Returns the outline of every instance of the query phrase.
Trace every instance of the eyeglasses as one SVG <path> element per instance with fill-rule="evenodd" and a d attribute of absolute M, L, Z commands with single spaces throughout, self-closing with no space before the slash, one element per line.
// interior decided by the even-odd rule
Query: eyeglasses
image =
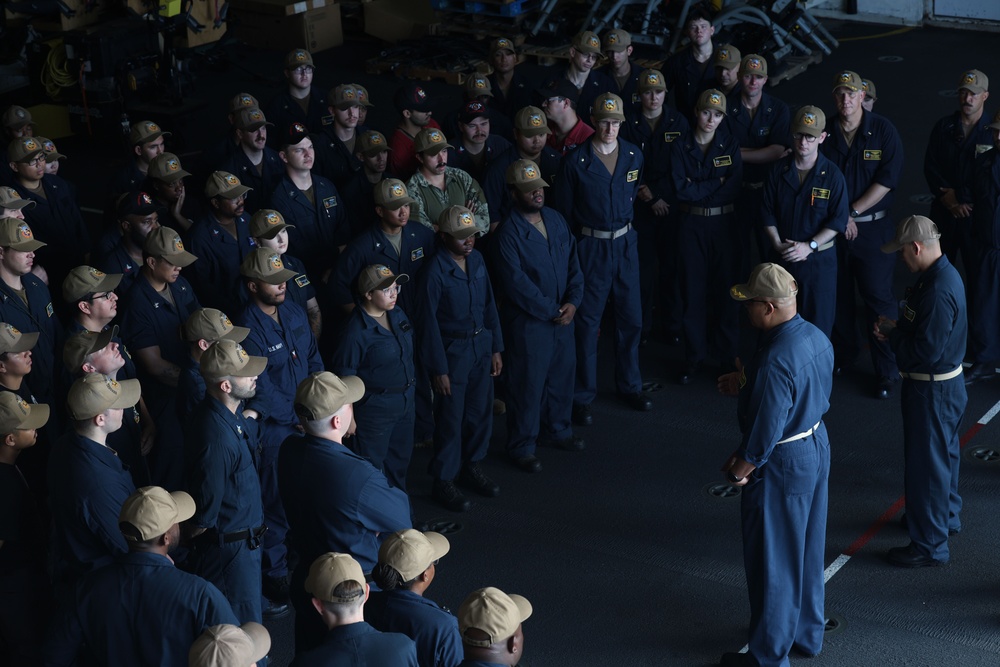
<path fill-rule="evenodd" d="M 542 102 L 542 107 L 546 106 L 555 102 L 559 102 L 567 98 L 563 97 L 552 97 L 547 99 Z"/>
<path fill-rule="evenodd" d="M 44 155 L 37 157 L 26 163 L 29 167 L 36 167 L 40 164 L 45 164 L 47 161 Z"/>
<path fill-rule="evenodd" d="M 816 136 L 809 135 L 802 133 L 793 133 L 793 139 L 796 143 L 804 139 L 807 143 L 811 144 L 818 140 Z"/>
<path fill-rule="evenodd" d="M 306 65 L 296 67 L 292 71 L 296 74 L 301 75 L 313 72 L 315 68 L 312 66 Z"/>
<path fill-rule="evenodd" d="M 380 290 L 383 295 L 387 297 L 398 294 L 400 292 L 401 286 L 399 285 L 394 285 Z"/>
<path fill-rule="evenodd" d="M 112 290 L 104 293 L 96 293 L 87 300 L 92 301 L 98 301 L 102 299 L 107 300 L 111 300 L 115 294 Z"/>

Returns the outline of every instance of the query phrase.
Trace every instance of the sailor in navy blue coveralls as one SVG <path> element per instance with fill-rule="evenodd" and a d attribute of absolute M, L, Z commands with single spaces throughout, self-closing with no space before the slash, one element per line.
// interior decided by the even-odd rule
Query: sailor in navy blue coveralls
<path fill-rule="evenodd" d="M 961 530 L 960 512 L 963 502 L 958 492 L 960 453 L 959 428 L 968 402 L 961 364 L 966 351 L 967 323 L 965 292 L 960 275 L 943 252 L 938 229 L 932 221 L 921 216 L 912 216 L 899 223 L 895 240 L 883 247 L 885 252 L 898 251 L 910 272 L 919 274 L 915 285 L 909 288 L 897 322 L 881 315 L 876 325 L 879 335 L 891 345 L 903 378 L 902 403 L 905 471 L 906 519 L 911 542 L 909 546 L 889 549 L 890 563 L 904 567 L 915 567 L 945 563 L 950 559 L 948 536 Z"/>
<path fill-rule="evenodd" d="M 429 262 L 421 276 L 416 317 L 420 355 L 435 388 L 435 419 L 434 452 L 429 469 L 437 487 L 455 480 L 463 469 L 474 466 L 485 457 L 493 428 L 493 377 L 499 376 L 502 366 L 503 340 L 492 288 L 483 257 L 474 247 L 477 230 L 472 213 L 462 205 L 446 208 L 438 220 L 438 251 Z"/>
<path fill-rule="evenodd" d="M 260 536 L 263 532 L 264 520 L 256 462 L 259 445 L 258 426 L 238 412 L 233 415 L 215 397 L 208 396 L 190 417 L 185 442 L 186 488 L 196 500 L 197 510 L 191 524 L 206 531 L 193 540 L 196 573 L 213 583 L 223 591 L 241 623 L 262 620 Z"/>
<path fill-rule="evenodd" d="M 973 379 L 973 374 L 979 371 L 980 379 L 994 377 L 996 362 L 1000 362 L 1000 301 L 997 297 L 1000 292 L 1000 158 L 1000 117 L 990 125 L 993 135 L 994 148 L 977 158 L 969 198 L 974 203 L 971 234 L 977 248 L 975 271 L 969 272 L 969 357 L 974 363 L 967 376 L 967 381 Z M 967 270 L 971 259 L 966 255 Z"/>
<path fill-rule="evenodd" d="M 727 106 L 726 96 L 715 88 L 701 93 L 696 106 L 696 121 L 691 133 L 670 145 L 670 167 L 673 187 L 678 203 L 678 244 L 683 312 L 682 322 L 685 345 L 685 368 L 680 377 L 682 385 L 690 382 L 699 365 L 709 358 L 709 331 L 714 330 L 720 362 L 731 364 L 737 355 L 737 311 L 731 300 L 725 297 L 725 288 L 735 280 L 734 269 L 738 267 L 740 236 L 736 233 L 733 201 L 739 192 L 742 176 L 742 161 L 739 143 L 732 135 L 717 130 L 724 120 Z"/>
<path fill-rule="evenodd" d="M 527 178 L 509 189 L 514 209 L 499 227 L 495 244 L 497 275 L 505 296 L 500 308 L 508 356 L 518 361 L 507 366 L 507 453 L 515 461 L 534 456 L 539 439 L 550 442 L 573 442 L 571 422 L 575 357 L 574 319 L 576 309 L 582 301 L 585 281 L 576 252 L 576 242 L 564 217 L 558 212 L 545 206 L 544 179 Z M 534 163 L 522 160 L 520 168 L 530 170 Z M 536 188 L 525 192 L 522 188 Z"/>
<path fill-rule="evenodd" d="M 638 358 L 642 321 L 640 298 L 637 235 L 632 226 L 633 208 L 641 178 L 643 158 L 638 146 L 616 138 L 624 117 L 622 100 L 611 93 L 595 100 L 592 117 L 599 130 L 592 138 L 566 155 L 559 173 L 553 207 L 566 217 L 578 239 L 578 253 L 582 270 L 586 278 L 584 294 L 576 316 L 577 368 L 574 402 L 575 418 L 582 423 L 593 422 L 589 407 L 597 395 L 597 346 L 600 323 L 610 294 L 614 304 L 615 383 L 618 392 L 637 410 L 649 410 L 653 405 L 643 393 Z M 612 159 L 615 164 L 612 172 L 608 166 Z"/>
<path fill-rule="evenodd" d="M 836 257 L 833 249 L 835 235 L 845 231 L 848 217 L 848 201 L 844 177 L 831 161 L 819 153 L 820 145 L 827 137 L 824 113 L 816 107 L 806 106 L 796 112 L 791 129 L 793 136 L 793 153 L 773 165 L 765 182 L 762 203 L 761 220 L 771 245 L 771 260 L 778 262 L 794 276 L 798 285 L 798 303 L 801 316 L 815 325 L 829 337 L 833 329 L 836 301 Z"/>
<path fill-rule="evenodd" d="M 414 333 L 410 317 L 396 305 L 401 286 L 410 279 L 406 274 L 395 275 L 386 265 L 378 264 L 366 267 L 358 281 L 359 306 L 352 311 L 332 358 L 331 369 L 339 376 L 359 376 L 365 383 L 365 396 L 355 404 L 354 411 L 357 428 L 354 446 L 357 452 L 370 460 L 377 469 L 382 470 L 391 485 L 406 491 L 406 476 L 413 450 L 414 400 L 416 378 L 414 364 Z"/>
<path fill-rule="evenodd" d="M 751 324 L 760 331 L 755 356 L 745 368 L 720 378 L 720 392 L 738 396 L 737 414 L 742 435 L 740 446 L 723 468 L 732 484 L 742 487 L 741 514 L 744 561 L 751 612 L 748 654 L 725 654 L 721 665 L 757 665 L 761 667 L 787 667 L 793 645 L 804 654 L 815 655 L 821 652 L 825 623 L 824 600 L 824 558 L 830 460 L 830 447 L 823 416 L 828 411 L 833 375 L 833 347 L 826 335 L 795 313 L 795 283 L 788 272 L 772 263 L 756 266 L 748 283 L 732 287 L 731 295 L 744 303 Z"/>
<path fill-rule="evenodd" d="M 890 210 L 903 166 L 903 144 L 895 127 L 884 117 L 865 111 L 860 104 L 865 95 L 858 74 L 848 71 L 840 74 L 835 82 L 834 94 L 839 113 L 829 121 L 831 131 L 821 150 L 841 171 L 846 183 L 850 213 L 843 239 L 837 239 L 837 310 L 833 338 L 840 367 L 850 364 L 858 354 L 857 308 L 855 294 L 855 282 L 865 304 L 865 322 L 862 330 L 867 338 L 877 380 L 876 397 L 887 398 L 897 380 L 898 369 L 889 344 L 877 340 L 872 333 L 872 324 L 880 314 L 896 320 L 898 306 L 891 289 L 895 262 L 893 257 L 881 252 L 880 247 L 892 239 L 895 232 Z"/>
<path fill-rule="evenodd" d="M 285 267 L 276 251 L 258 247 L 244 262 L 241 271 L 250 296 L 246 307 L 236 321 L 251 330 L 242 344 L 250 354 L 268 358 L 268 364 L 258 381 L 258 392 L 268 400 L 267 413 L 262 422 L 261 439 L 260 481 L 265 517 L 268 528 L 263 540 L 263 568 L 264 576 L 279 580 L 288 576 L 286 537 L 288 522 L 280 501 L 277 476 L 277 460 L 281 443 L 296 430 L 298 423 L 293 406 L 296 388 L 311 373 L 322 371 L 324 367 L 305 310 L 287 299 L 287 282 L 296 274 Z"/>

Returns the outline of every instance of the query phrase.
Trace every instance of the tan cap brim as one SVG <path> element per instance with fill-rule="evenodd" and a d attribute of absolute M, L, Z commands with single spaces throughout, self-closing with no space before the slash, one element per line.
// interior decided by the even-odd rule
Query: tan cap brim
<path fill-rule="evenodd" d="M 176 266 L 183 268 L 188 266 L 198 259 L 198 257 L 187 251 L 181 251 L 183 252 L 170 255 L 162 255 L 161 258 Z"/>
<path fill-rule="evenodd" d="M 177 507 L 178 515 L 175 522 L 178 523 L 188 520 L 193 517 L 196 510 L 196 504 L 193 498 L 187 493 L 183 491 L 169 492 Z"/>
<path fill-rule="evenodd" d="M 30 252 L 46 246 L 47 244 L 36 239 L 22 242 L 9 246 L 13 249 L 22 252 Z"/>
<path fill-rule="evenodd" d="M 121 392 L 117 401 L 108 408 L 111 409 L 126 409 L 137 404 L 141 396 L 141 386 L 139 380 L 136 379 L 120 380 Z"/>
<path fill-rule="evenodd" d="M 243 341 L 250 334 L 250 328 L 234 325 L 232 329 L 221 337 L 222 340 L 231 340 L 238 343 Z"/>
<path fill-rule="evenodd" d="M 364 396 L 365 388 L 363 381 L 359 377 L 353 376 L 340 377 L 348 390 L 345 403 L 354 403 L 358 401 Z"/>
<path fill-rule="evenodd" d="M 446 555 L 450 550 L 450 543 L 446 537 L 438 532 L 422 532 L 423 536 L 427 539 L 430 544 L 432 549 L 433 559 L 431 560 L 436 560 Z"/>
<path fill-rule="evenodd" d="M 173 172 L 157 179 L 167 183 L 173 183 L 180 179 L 192 175 L 185 170 L 182 169 L 176 172 Z"/>
<path fill-rule="evenodd" d="M 29 404 L 29 414 L 17 428 L 20 430 L 28 430 L 41 428 L 47 423 L 50 416 L 50 407 L 46 404 Z"/>
<path fill-rule="evenodd" d="M 258 278 L 267 284 L 276 285 L 289 281 L 298 274 L 291 269 L 283 268 L 282 270 L 274 274 L 264 277 Z"/>
<path fill-rule="evenodd" d="M 269 634 L 264 626 L 254 622 L 248 622 L 240 626 L 240 627 L 250 638 L 254 646 L 254 651 L 252 655 L 251 660 L 255 663 L 263 659 L 269 653 L 271 646 L 271 639 Z"/>
<path fill-rule="evenodd" d="M 268 361 L 266 357 L 250 356 L 247 363 L 241 371 L 232 374 L 238 377 L 259 377 L 266 367 Z"/>
<path fill-rule="evenodd" d="M 520 614 L 522 623 L 530 617 L 533 611 L 532 606 L 528 600 L 522 596 L 515 594 L 508 594 L 508 596 L 514 603 Z"/>
<path fill-rule="evenodd" d="M 21 335 L 17 342 L 8 352 L 11 353 L 18 353 L 33 349 L 37 343 L 40 333 L 38 332 L 21 332 Z"/>

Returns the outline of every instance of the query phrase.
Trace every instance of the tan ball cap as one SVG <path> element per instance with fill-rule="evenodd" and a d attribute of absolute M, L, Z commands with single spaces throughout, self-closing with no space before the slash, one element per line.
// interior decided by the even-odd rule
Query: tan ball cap
<path fill-rule="evenodd" d="M 329 552 L 317 558 L 311 565 L 305 584 L 305 590 L 319 600 L 336 603 L 351 603 L 364 596 L 365 582 L 365 577 L 361 567 L 355 559 L 348 554 Z M 357 593 L 345 597 L 334 595 L 337 586 L 348 581 L 352 581 L 360 584 L 361 588 Z"/>
<path fill-rule="evenodd" d="M 250 356 L 240 344 L 233 340 L 219 340 L 211 345 L 203 354 L 200 363 L 200 370 L 203 377 L 210 378 L 219 378 L 228 376 L 237 377 L 257 377 L 264 371 L 268 361 L 266 357 Z"/>
<path fill-rule="evenodd" d="M 69 391 L 67 402 L 69 416 L 75 420 L 85 420 L 90 419 L 110 409 L 124 409 L 134 406 L 142 395 L 139 381 L 134 379 L 118 381 L 98 373 L 88 373 L 74 382 Z"/>
<path fill-rule="evenodd" d="M 125 540 L 134 542 L 150 540 L 165 534 L 173 525 L 188 520 L 194 515 L 196 508 L 195 500 L 189 494 L 183 491 L 169 492 L 159 486 L 146 486 L 138 489 L 124 502 L 119 515 L 119 524 L 128 524 L 136 530 L 123 533 Z"/>
<path fill-rule="evenodd" d="M 18 430 L 28 430 L 40 428 L 46 424 L 50 416 L 50 407 L 45 404 L 29 404 L 13 392 L 0 392 L 0 436 L 4 436 Z"/>
<path fill-rule="evenodd" d="M 429 568 L 431 564 L 448 553 L 451 545 L 445 536 L 436 532 L 423 532 L 413 529 L 408 529 L 388 535 L 379 549 L 378 561 L 390 566 L 398 572 L 403 582 L 410 582 Z"/>
<path fill-rule="evenodd" d="M 307 421 L 324 419 L 333 415 L 345 405 L 354 403 L 364 397 L 365 387 L 363 382 L 359 377 L 351 376 L 341 378 L 329 371 L 311 373 L 297 388 L 294 400 L 294 408 L 297 415 Z"/>
<path fill-rule="evenodd" d="M 248 666 L 261 660 L 269 653 L 271 646 L 270 635 L 264 626 L 254 622 L 248 622 L 240 626 L 224 624 L 209 627 L 194 641 L 189 653 L 189 667 L 239 667 Z"/>
<path fill-rule="evenodd" d="M 186 341 L 193 342 L 203 339 L 212 342 L 223 340 L 230 340 L 241 343 L 248 335 L 251 330 L 247 327 L 235 326 L 227 315 L 220 310 L 212 308 L 201 308 L 190 315 L 182 327 L 182 336 Z"/>
<path fill-rule="evenodd" d="M 175 266 L 184 267 L 188 266 L 197 260 L 197 256 L 185 250 L 184 245 L 179 234 L 169 227 L 159 227 L 148 234 L 143 247 L 144 252 L 151 256 L 166 260 Z"/>
<path fill-rule="evenodd" d="M 781 299 L 795 296 L 798 290 L 796 282 L 789 272 L 778 264 L 770 263 L 762 263 L 754 268 L 747 283 L 734 285 L 730 290 L 730 294 L 733 299 L 739 301 L 745 301 L 757 298 L 766 298 Z"/>
<path fill-rule="evenodd" d="M 940 239 L 941 234 L 936 224 L 930 219 L 924 216 L 916 215 L 905 218 L 897 224 L 895 239 L 881 246 L 882 253 L 895 253 L 905 245 L 915 242 L 923 242 Z"/>
<path fill-rule="evenodd" d="M 118 286 L 122 278 L 122 274 L 107 274 L 93 267 L 84 265 L 72 269 L 65 279 L 62 286 L 63 296 L 68 303 L 79 301 L 89 294 L 114 291 Z"/>
<path fill-rule="evenodd" d="M 494 587 L 487 587 L 475 591 L 466 598 L 459 609 L 457 615 L 463 642 L 472 646 L 486 647 L 513 636 L 520 624 L 531 616 L 533 610 L 529 601 L 520 595 L 508 594 Z M 487 634 L 487 639 L 476 639 L 468 637 L 466 633 L 471 627 Z"/>

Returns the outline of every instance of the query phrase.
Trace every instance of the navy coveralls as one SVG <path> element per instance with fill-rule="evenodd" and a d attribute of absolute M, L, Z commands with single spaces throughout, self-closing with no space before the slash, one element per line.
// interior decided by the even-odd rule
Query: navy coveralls
<path fill-rule="evenodd" d="M 889 213 L 904 161 L 902 142 L 896 129 L 886 118 L 863 110 L 862 120 L 849 147 L 839 129 L 839 116 L 832 117 L 827 126 L 833 130 L 821 147 L 821 151 L 840 169 L 847 185 L 848 205 L 857 200 L 872 184 L 877 183 L 891 190 L 875 205 L 861 212 L 857 237 L 849 241 L 842 237 L 836 238 L 838 258 L 837 279 L 837 309 L 834 340 L 838 358 L 847 363 L 858 354 L 858 337 L 856 321 L 855 281 L 865 304 L 865 323 L 863 327 L 877 377 L 895 380 L 899 372 L 888 343 L 879 342 L 873 335 L 873 324 L 881 314 L 896 320 L 898 305 L 892 294 L 893 271 L 896 263 L 893 255 L 881 252 L 881 246 L 895 238 L 895 222 Z M 884 215 L 878 220 L 871 220 L 876 215 Z"/>
<path fill-rule="evenodd" d="M 784 102 L 766 93 L 762 93 L 756 112 L 753 116 L 743 104 L 738 85 L 736 90 L 727 95 L 728 104 L 727 115 L 723 123 L 726 130 L 735 137 L 741 148 L 762 148 L 775 144 L 790 146 L 790 110 Z M 761 236 L 760 219 L 761 199 L 763 184 L 771 164 L 743 163 L 742 188 L 736 200 L 736 212 L 737 230 L 740 247 L 744 250 L 740 253 L 739 276 L 747 276 L 752 268 L 751 238 L 757 237 L 758 247 L 765 251 L 768 246 L 765 238 Z M 767 252 L 762 252 L 760 256 L 766 256 Z"/>
<path fill-rule="evenodd" d="M 366 621 L 381 632 L 396 632 L 410 637 L 416 645 L 418 664 L 424 667 L 454 667 L 461 662 L 464 651 L 456 617 L 433 601 L 409 590 L 397 589 L 388 592 L 373 591 L 364 608 Z"/>
<path fill-rule="evenodd" d="M 187 343 L 180 338 L 180 328 L 190 315 L 201 307 L 190 284 L 181 276 L 168 288 L 173 296 L 173 304 L 154 290 L 144 276 L 140 274 L 129 293 L 127 304 L 119 307 L 119 312 L 123 313 L 122 336 L 131 350 L 159 347 L 162 359 L 181 367 L 188 354 Z M 140 364 L 137 368 L 142 385 L 145 402 L 157 427 L 156 444 L 149 458 L 151 476 L 155 483 L 168 489 L 179 488 L 183 474 L 183 440 L 181 426 L 173 417 L 176 401 L 176 388 L 166 385 L 158 378 L 149 374 Z"/>
<path fill-rule="evenodd" d="M 124 502 L 135 490 L 131 476 L 114 452 L 101 444 L 70 431 L 55 442 L 49 462 L 48 479 L 53 527 L 51 561 L 54 584 L 67 590 L 83 575 L 110 563 L 114 557 L 127 552 L 127 545 L 118 527 L 118 516 Z"/>
<path fill-rule="evenodd" d="M 120 238 L 106 255 L 98 256 L 93 266 L 108 274 L 122 274 L 122 279 L 115 291 L 123 301 L 127 297 L 141 270 L 141 263 L 136 262 L 127 251 Z"/>
<path fill-rule="evenodd" d="M 591 69 L 578 95 L 575 106 L 579 117 L 585 124 L 593 127 L 592 112 L 593 105 L 598 96 L 618 90 L 617 83 L 602 70 Z M 554 81 L 561 78 L 568 80 L 568 68 L 563 68 L 554 76 L 547 81 Z M 542 87 L 548 89 L 548 82 Z"/>
<path fill-rule="evenodd" d="M 415 383 L 413 325 L 404 311 L 398 305 L 386 314 L 391 331 L 385 329 L 359 306 L 352 311 L 331 361 L 332 371 L 339 376 L 359 376 L 365 383 L 365 396 L 353 406 L 357 427 L 354 448 L 383 472 L 391 485 L 406 491 L 406 475 L 413 449 L 415 409 L 414 397 Z"/>
<path fill-rule="evenodd" d="M 969 356 L 973 361 L 993 363 L 1000 360 L 1000 162 L 997 158 L 998 152 L 994 149 L 977 158 L 971 191 L 973 203 L 972 234 L 975 250 L 975 256 L 964 255 L 969 281 Z M 974 271 L 967 270 L 974 261 L 976 266 Z"/>
<path fill-rule="evenodd" d="M 820 153 L 815 164 L 801 185 L 792 154 L 774 164 L 765 182 L 762 204 L 761 217 L 763 227 L 776 227 L 781 240 L 808 241 L 824 227 L 842 234 L 846 229 L 849 207 L 844 177 L 832 162 Z M 802 262 L 783 263 L 772 247 L 770 261 L 778 262 L 792 274 L 798 285 L 798 309 L 803 318 L 815 325 L 829 337 L 832 333 L 835 315 L 837 255 L 824 249 L 814 252 Z"/>
<path fill-rule="evenodd" d="M 434 455 L 429 466 L 429 472 L 435 479 L 449 481 L 455 479 L 464 465 L 480 461 L 485 457 L 492 433 L 494 392 L 491 371 L 492 354 L 503 352 L 503 340 L 492 288 L 482 254 L 474 250 L 467 257 L 464 272 L 444 248 L 439 248 L 421 274 L 417 315 L 420 356 L 429 376 L 448 375 L 452 395 L 435 397 Z"/>
<path fill-rule="evenodd" d="M 381 536 L 411 527 L 409 501 L 404 491 L 391 487 L 383 474 L 368 461 L 336 442 L 313 436 L 292 435 L 281 447 L 278 467 L 280 492 L 291 524 L 290 541 L 301 559 L 292 574 L 290 589 L 296 612 L 296 649 L 302 651 L 318 644 L 327 629 L 316 613 L 307 613 L 312 607 L 303 585 L 314 559 L 330 551 L 350 554 L 368 574 L 377 562 Z"/>
<path fill-rule="evenodd" d="M 506 180 L 506 172 L 509 165 L 520 159 L 524 159 L 516 146 L 511 146 L 488 165 L 484 173 L 482 184 L 483 192 L 488 204 L 491 222 L 501 222 L 506 220 L 511 211 L 512 207 Z M 546 145 L 542 150 L 536 163 L 541 171 L 541 177 L 551 186 L 547 195 L 551 197 L 552 189 L 561 161 L 561 156 L 550 147 Z M 488 262 L 493 260 L 488 257 Z"/>
<path fill-rule="evenodd" d="M 363 621 L 334 627 L 326 632 L 318 646 L 304 653 L 298 652 L 290 667 L 327 667 L 331 665 L 390 665 L 402 667 L 418 667 L 415 645 L 411 639 L 402 634 L 378 632 L 366 622 Z"/>
<path fill-rule="evenodd" d="M 682 325 L 686 349 L 686 361 L 690 364 L 702 362 L 709 357 L 709 331 L 714 329 L 721 362 L 732 363 L 737 353 L 738 306 L 728 295 L 728 289 L 735 281 L 741 240 L 735 229 L 735 216 L 731 208 L 741 188 L 742 164 L 739 142 L 724 131 L 717 131 L 704 153 L 690 134 L 673 143 L 670 152 L 670 168 L 675 194 L 679 205 L 677 241 L 683 309 Z"/>
<path fill-rule="evenodd" d="M 40 403 L 52 403 L 54 398 L 54 378 L 56 374 L 55 355 L 62 342 L 61 329 L 55 314 L 51 296 L 48 287 L 38 277 L 31 273 L 21 276 L 22 287 L 28 304 L 4 282 L 0 280 L 0 320 L 12 325 L 22 332 L 39 332 L 39 339 L 32 351 L 32 372 L 26 376 L 25 381 L 33 394 Z"/>
<path fill-rule="evenodd" d="M 188 268 L 200 302 L 205 307 L 216 308 L 227 314 L 240 312 L 246 300 L 245 288 L 241 286 L 240 266 L 242 262 L 258 245 L 250 233 L 248 217 L 244 215 L 235 220 L 236 239 L 220 225 L 215 216 L 210 214 L 193 224 L 188 233 L 187 243 L 191 252 L 199 258 Z"/>
<path fill-rule="evenodd" d="M 498 275 L 505 296 L 501 306 L 505 345 L 511 361 L 504 370 L 507 402 L 507 452 L 514 460 L 534 454 L 539 437 L 552 442 L 572 437 L 571 418 L 576 357 L 574 332 L 575 320 L 566 326 L 554 323 L 562 305 L 569 303 L 579 307 L 584 295 L 584 280 L 576 250 L 576 241 L 562 215 L 547 207 L 541 211 L 548 239 L 514 210 L 498 229 L 496 242 Z"/>
<path fill-rule="evenodd" d="M 306 111 L 303 110 L 297 99 L 293 98 L 286 87 L 274 96 L 264 107 L 265 117 L 273 124 L 276 131 L 268 133 L 268 143 L 277 150 L 281 148 L 280 144 L 288 129 L 295 122 L 302 123 L 309 132 L 318 132 L 324 126 L 324 119 L 328 118 L 329 110 L 325 92 L 316 86 L 312 84 Z"/>
<path fill-rule="evenodd" d="M 575 317 L 577 367 L 574 403 L 588 406 L 597 395 L 597 342 L 600 323 L 609 295 L 613 297 L 615 313 L 616 385 L 618 392 L 624 394 L 640 393 L 642 385 L 638 362 L 638 352 L 642 323 L 636 231 L 630 229 L 644 159 L 637 146 L 619 139 L 617 164 L 613 176 L 594 154 L 593 143 L 589 140 L 565 156 L 557 181 L 559 185 L 552 205 L 566 217 L 578 239 L 577 247 L 581 268 L 586 278 L 584 294 Z"/>
<path fill-rule="evenodd" d="M 239 324 L 250 328 L 250 335 L 241 343 L 250 355 L 266 357 L 269 361 L 258 381 L 257 393 L 268 400 L 268 413 L 262 422 L 261 435 L 260 482 L 265 518 L 268 528 L 263 540 L 263 570 L 265 575 L 278 578 L 287 576 L 287 548 L 285 544 L 288 522 L 281 504 L 278 487 L 277 468 L 278 451 L 282 443 L 295 429 L 299 422 L 293 407 L 296 388 L 311 373 L 322 371 L 324 367 L 304 309 L 287 300 L 278 306 L 279 324 L 251 301 L 238 319 Z"/>
<path fill-rule="evenodd" d="M 331 123 L 316 131 L 311 137 L 315 150 L 315 162 L 313 171 L 332 182 L 338 191 L 343 191 L 345 185 L 356 173 L 362 169 L 362 163 L 351 151 L 343 141 L 336 136 L 334 123 Z"/>
<path fill-rule="evenodd" d="M 365 267 L 375 264 L 383 264 L 391 269 L 395 275 L 407 274 L 412 282 L 417 280 L 425 262 L 431 258 L 437 249 L 433 230 L 411 219 L 401 230 L 400 251 L 398 255 L 377 222 L 367 228 L 350 243 L 338 261 L 337 267 L 328 284 L 329 304 L 338 309 L 355 302 L 358 276 Z M 414 359 L 416 378 L 414 437 L 418 441 L 431 437 L 434 431 L 432 399 L 429 380 L 421 359 Z M 405 312 L 416 312 L 415 302 L 416 292 L 410 287 L 400 290 L 396 305 Z"/>
<path fill-rule="evenodd" d="M 626 140 L 640 147 L 644 158 L 643 182 L 650 190 L 653 197 L 649 203 L 638 199 L 635 205 L 635 226 L 638 236 L 638 249 L 640 272 L 640 287 L 643 318 L 643 338 L 653 329 L 653 307 L 654 295 L 658 289 L 664 312 L 665 325 L 669 331 L 679 331 L 682 315 L 680 284 L 679 253 L 677 245 L 676 201 L 671 174 L 670 149 L 673 144 L 689 133 L 690 126 L 686 118 L 674 109 L 664 106 L 653 128 L 642 115 L 641 106 L 637 106 L 627 117 L 627 121 L 622 127 Z M 672 207 L 666 216 L 656 216 L 652 210 L 652 204 L 661 199 Z"/>
<path fill-rule="evenodd" d="M 955 218 L 941 202 L 942 188 L 955 189 L 956 198 L 960 203 L 973 204 L 968 188 L 971 183 L 975 158 L 993 147 L 991 124 L 991 116 L 984 111 L 976 125 L 966 137 L 963 131 L 960 112 L 956 112 L 939 120 L 931 131 L 924 159 L 924 175 L 934 200 L 931 205 L 929 216 L 937 224 L 942 235 L 941 242 L 944 251 L 953 265 L 957 264 L 959 251 L 963 255 L 967 276 L 974 256 L 975 246 L 968 218 Z"/>
<path fill-rule="evenodd" d="M 697 63 L 690 48 L 686 48 L 668 58 L 663 67 L 663 73 L 667 89 L 674 94 L 674 105 L 680 113 L 690 120 L 694 117 L 694 110 L 698 97 L 703 90 L 715 87 L 715 73 L 712 59 L 704 63 Z"/>
<path fill-rule="evenodd" d="M 742 493 L 741 508 L 744 561 L 750 602 L 749 651 L 761 667 L 786 667 L 793 644 L 807 655 L 821 652 L 825 622 L 824 603 L 824 558 L 830 459 L 829 439 L 822 418 L 829 408 L 834 359 L 831 342 L 814 326 L 798 316 L 760 335 L 757 352 L 740 379 L 738 416 L 742 437 L 738 455 L 756 467 Z"/>
<path fill-rule="evenodd" d="M 341 245 L 346 245 L 350 238 L 350 226 L 338 191 L 331 182 L 317 175 L 312 175 L 314 204 L 292 182 L 286 174 L 272 194 L 271 206 L 283 216 L 286 222 L 295 228 L 288 228 L 289 245 L 302 260 L 309 275 L 316 280 L 322 280 L 328 270 L 334 266 Z"/>
<path fill-rule="evenodd" d="M 44 196 L 23 186 L 18 181 L 14 186 L 20 196 L 24 199 L 36 202 L 35 206 L 23 209 L 24 216 L 35 237 L 49 245 L 35 251 L 37 263 L 45 267 L 50 279 L 50 284 L 61 287 L 63 280 L 72 268 L 83 264 L 85 255 L 91 251 L 91 239 L 71 185 L 59 176 L 47 174 L 42 177 Z"/>
<path fill-rule="evenodd" d="M 931 375 L 946 374 L 960 367 L 966 350 L 967 326 L 965 292 L 961 278 L 945 255 L 920 275 L 901 306 L 901 315 L 889 339 L 904 379 L 901 393 L 903 422 L 906 508 L 908 529 L 913 547 L 921 554 L 943 563 L 949 560 L 948 533 L 961 530 L 960 514 L 962 499 L 958 492 L 960 453 L 959 429 L 967 403 L 967 394 L 962 374 L 939 382 L 907 376 L 912 373 Z"/>
<path fill-rule="evenodd" d="M 278 185 L 286 172 L 285 166 L 276 150 L 268 146 L 264 147 L 261 165 L 253 165 L 241 146 L 237 146 L 229 155 L 227 160 L 217 169 L 234 174 L 243 185 L 252 188 L 247 192 L 244 206 L 246 216 L 251 216 L 258 210 L 271 207 L 271 194 Z"/>
<path fill-rule="evenodd" d="M 483 148 L 485 152 L 484 161 L 478 165 L 466 149 L 459 134 L 457 138 L 455 148 L 448 149 L 448 166 L 459 168 L 470 174 L 477 182 L 482 183 L 485 172 L 497 158 L 507 152 L 512 146 L 508 140 L 498 135 L 490 133 Z"/>
<path fill-rule="evenodd" d="M 518 111 L 532 104 L 532 94 L 533 88 L 530 82 L 515 68 L 506 94 L 499 84 L 495 74 L 488 75 L 493 95 L 489 103 L 490 108 L 503 114 L 512 120 Z"/>
<path fill-rule="evenodd" d="M 240 623 L 262 621 L 261 570 L 260 536 L 265 525 L 258 475 L 255 463 L 259 446 L 259 426 L 253 421 L 242 417 L 242 404 L 234 414 L 213 397 L 208 395 L 186 422 L 185 440 L 186 488 L 197 504 L 191 525 L 207 530 L 193 540 L 194 572 L 218 587 L 226 597 Z"/>
<path fill-rule="evenodd" d="M 101 665 L 147 665 L 186 666 L 190 646 L 206 628 L 220 624 L 240 624 L 224 595 L 212 584 L 199 577 L 177 569 L 169 557 L 154 553 L 132 552 L 122 555 L 112 564 L 84 578 L 73 594 L 72 603 L 60 611 L 47 641 L 45 664 L 54 667 L 76 665 L 77 651 L 85 647 L 85 653 Z"/>

